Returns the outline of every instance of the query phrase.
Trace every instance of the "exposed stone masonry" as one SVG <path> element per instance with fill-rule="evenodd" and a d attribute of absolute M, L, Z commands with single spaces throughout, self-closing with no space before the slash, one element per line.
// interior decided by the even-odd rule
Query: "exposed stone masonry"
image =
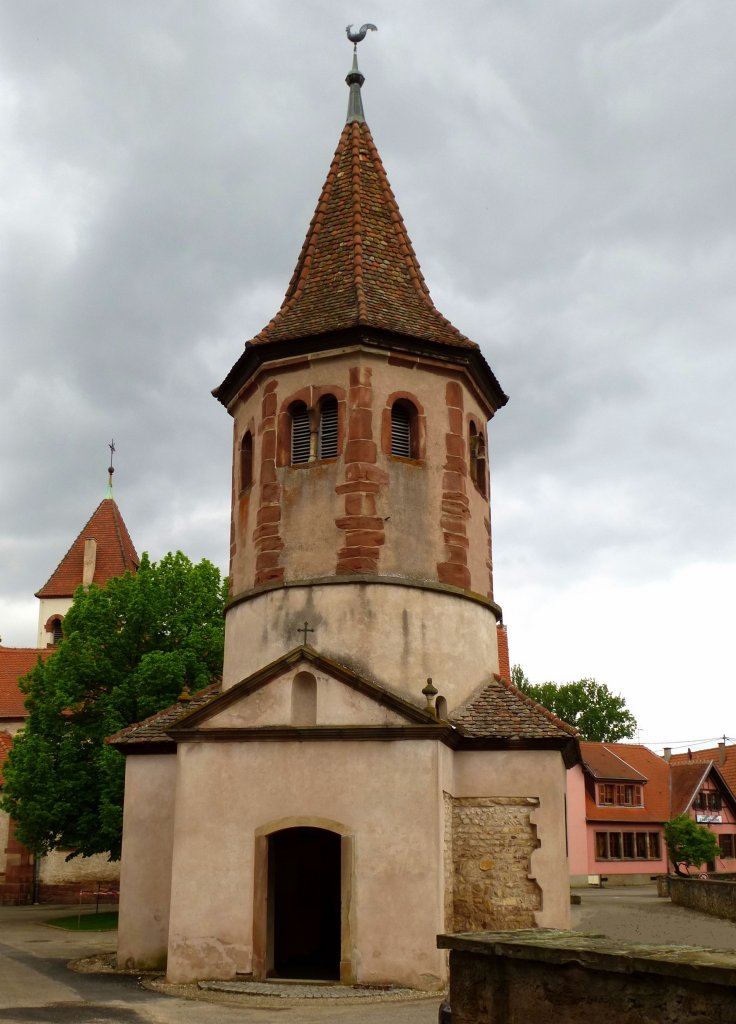
<path fill-rule="evenodd" d="M 446 560 L 437 564 L 438 577 L 441 582 L 470 590 L 471 578 L 468 563 L 468 542 L 466 524 L 469 514 L 469 501 L 466 490 L 466 483 L 468 470 L 465 449 L 463 414 L 463 390 L 457 382 L 451 381 L 446 384 L 446 400 L 448 419 L 448 429 L 446 435 L 446 458 L 444 469 L 440 524 L 444 537 Z"/>
<path fill-rule="evenodd" d="M 452 862 L 452 912 L 446 926 L 455 932 L 536 927 L 534 912 L 541 908 L 541 889 L 535 880 L 529 876 L 531 854 L 539 845 L 535 827 L 530 820 L 530 813 L 539 803 L 535 798 L 515 797 L 488 797 L 484 798 L 450 798 L 452 823 L 451 848 L 446 860 Z"/>
<path fill-rule="evenodd" d="M 281 551 L 285 545 L 280 534 L 281 508 L 280 504 L 281 490 L 276 471 L 277 430 L 276 425 L 277 399 L 277 381 L 273 380 L 265 384 L 262 401 L 261 424 L 260 504 L 257 516 L 256 528 L 253 533 L 253 542 L 256 554 L 255 585 L 284 580 L 284 568 L 279 564 Z"/>
<path fill-rule="evenodd" d="M 344 546 L 338 550 L 336 573 L 377 572 L 381 548 L 385 542 L 384 520 L 376 514 L 376 495 L 388 482 L 388 475 L 377 466 L 377 446 L 374 439 L 373 424 L 371 369 L 367 367 L 352 367 L 349 372 L 348 422 L 345 458 L 345 481 L 336 487 L 336 494 L 345 496 L 345 515 L 335 519 L 337 527 L 346 533 Z"/>

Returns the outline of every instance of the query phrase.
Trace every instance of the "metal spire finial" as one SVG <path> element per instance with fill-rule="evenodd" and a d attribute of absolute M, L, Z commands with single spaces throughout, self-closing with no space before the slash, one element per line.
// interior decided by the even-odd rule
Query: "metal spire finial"
<path fill-rule="evenodd" d="M 365 118 L 362 105 L 361 90 L 364 78 L 358 67 L 357 56 L 357 43 L 363 40 L 369 30 L 377 31 L 377 26 L 366 22 L 358 31 L 352 31 L 352 24 L 346 27 L 347 39 L 353 43 L 353 62 L 352 67 L 346 78 L 346 82 L 349 86 L 350 92 L 346 123 L 365 123 Z"/>
<path fill-rule="evenodd" d="M 106 496 L 108 498 L 112 498 L 112 478 L 114 471 L 113 460 L 114 454 L 116 450 L 114 440 L 112 438 L 111 441 L 108 445 L 110 452 L 110 464 L 108 468 L 109 477 L 108 480 L 108 486 Z"/>

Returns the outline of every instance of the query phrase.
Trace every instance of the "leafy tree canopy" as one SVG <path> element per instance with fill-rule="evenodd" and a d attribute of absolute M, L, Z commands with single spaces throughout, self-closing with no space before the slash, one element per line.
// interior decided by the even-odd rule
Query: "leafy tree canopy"
<path fill-rule="evenodd" d="M 79 588 L 63 623 L 64 636 L 56 653 L 34 668 L 21 682 L 29 715 L 24 729 L 15 739 L 4 769 L 5 785 L 1 806 L 16 820 L 19 839 L 38 854 L 62 847 L 76 854 L 109 853 L 111 859 L 119 859 L 121 842 L 124 757 L 104 743 L 107 736 L 172 704 L 186 686 L 192 693 L 214 682 L 222 674 L 225 586 L 218 569 L 206 560 L 195 565 L 179 551 L 153 564 L 144 553 L 138 572 L 110 579 L 105 587 Z"/>
<path fill-rule="evenodd" d="M 670 858 L 678 875 L 688 875 L 690 867 L 699 868 L 703 865 L 715 860 L 719 853 L 719 846 L 715 835 L 705 827 L 697 824 L 689 815 L 684 813 L 665 823 L 665 839 Z"/>
<path fill-rule="evenodd" d="M 531 684 L 519 665 L 513 665 L 511 672 L 512 682 L 522 691 L 566 722 L 578 729 L 583 740 L 598 742 L 613 742 L 634 736 L 637 726 L 637 721 L 627 708 L 623 697 L 613 694 L 605 684 L 598 683 L 594 678 L 584 678 L 577 681 L 560 684 L 549 682 L 541 684 Z"/>

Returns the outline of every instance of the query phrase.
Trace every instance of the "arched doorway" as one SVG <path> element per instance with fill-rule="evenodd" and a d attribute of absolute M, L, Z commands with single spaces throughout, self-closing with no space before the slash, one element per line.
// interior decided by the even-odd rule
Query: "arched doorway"
<path fill-rule="evenodd" d="M 341 941 L 341 835 L 330 830 L 314 827 L 292 827 L 273 832 L 268 837 L 268 945 L 269 975 L 284 978 L 340 980 Z"/>

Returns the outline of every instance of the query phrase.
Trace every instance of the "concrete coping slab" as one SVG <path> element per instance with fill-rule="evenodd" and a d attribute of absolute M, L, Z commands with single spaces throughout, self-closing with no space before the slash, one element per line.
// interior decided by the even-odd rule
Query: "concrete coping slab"
<path fill-rule="evenodd" d="M 438 948 L 484 956 L 558 964 L 577 964 L 588 969 L 623 974 L 642 973 L 734 987 L 736 983 L 736 953 L 693 946 L 651 945 L 612 940 L 606 936 L 561 930 L 541 928 L 499 932 L 462 933 L 437 936 Z"/>

